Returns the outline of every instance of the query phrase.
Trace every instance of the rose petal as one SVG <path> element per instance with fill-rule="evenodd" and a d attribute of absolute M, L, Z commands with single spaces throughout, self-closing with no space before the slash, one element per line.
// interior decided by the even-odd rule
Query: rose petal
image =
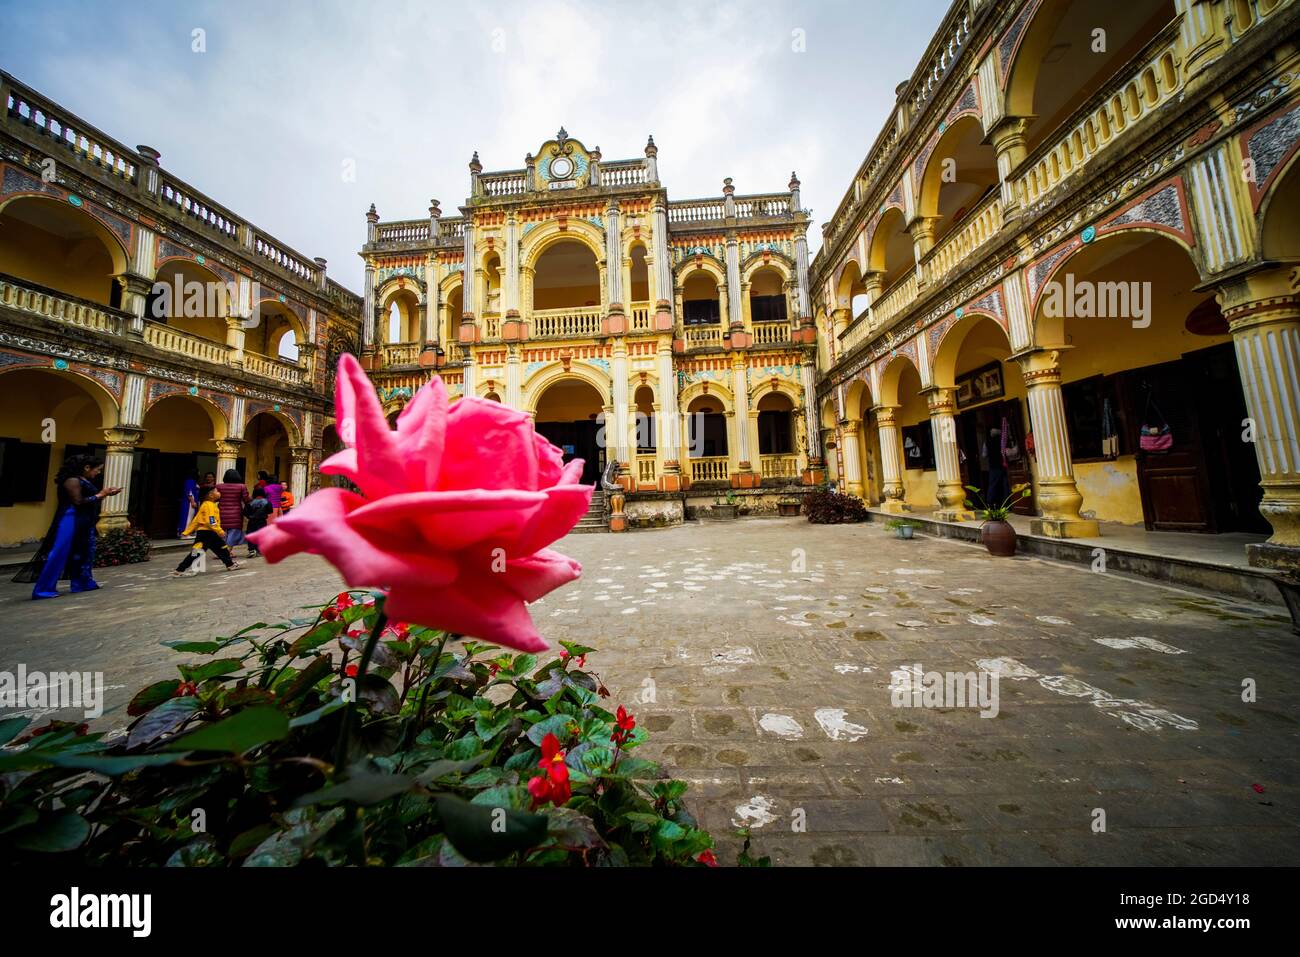
<path fill-rule="evenodd" d="M 528 652 L 545 651 L 550 647 L 537 632 L 523 601 L 501 581 L 493 581 L 490 574 L 468 580 L 463 576 L 452 588 L 416 588 L 395 585 L 389 593 L 385 608 L 387 613 L 394 618 L 473 637 L 490 643 Z"/>
<path fill-rule="evenodd" d="M 336 403 L 341 433 L 347 433 L 349 420 L 354 439 L 352 443 L 357 455 L 357 473 L 353 480 L 370 499 L 407 491 L 405 462 L 394 433 L 384 416 L 375 388 L 352 354 L 344 353 L 340 358 L 336 383 Z"/>
<path fill-rule="evenodd" d="M 441 489 L 481 488 L 538 490 L 537 448 L 530 416 L 493 401 L 467 396 L 450 407 L 447 416 L 446 439 L 441 470 L 436 485 Z"/>
<path fill-rule="evenodd" d="M 521 557 L 531 554 L 550 545 L 568 533 L 588 511 L 594 487 L 589 485 L 563 485 L 545 490 L 546 500 L 534 508 L 523 534 L 515 546 L 516 553 Z"/>
<path fill-rule="evenodd" d="M 505 583 L 511 590 L 526 602 L 536 601 L 558 587 L 578 579 L 581 573 L 581 564 L 567 556 L 546 548 L 526 558 L 508 562 Z"/>
<path fill-rule="evenodd" d="M 546 493 L 515 490 L 464 489 L 460 490 L 417 492 L 394 495 L 363 505 L 351 514 L 349 522 L 377 533 L 387 534 L 402 529 L 418 531 L 431 548 L 447 552 L 456 552 L 468 547 L 490 542 L 506 549 L 508 553 L 523 555 L 529 553 L 516 544 L 539 506 L 546 502 Z"/>
<path fill-rule="evenodd" d="M 432 380 L 417 391 L 413 399 L 404 407 L 397 420 L 398 441 L 406 462 L 407 486 L 413 490 L 434 488 L 441 463 L 444 445 L 448 399 L 445 386 L 439 376 L 434 376 Z"/>

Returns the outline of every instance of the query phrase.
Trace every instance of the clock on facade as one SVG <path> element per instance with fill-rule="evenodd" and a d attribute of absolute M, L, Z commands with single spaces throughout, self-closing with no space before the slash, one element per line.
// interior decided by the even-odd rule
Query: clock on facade
<path fill-rule="evenodd" d="M 573 162 L 568 156 L 558 156 L 550 163 L 550 172 L 553 179 L 566 179 L 572 176 L 575 167 Z"/>

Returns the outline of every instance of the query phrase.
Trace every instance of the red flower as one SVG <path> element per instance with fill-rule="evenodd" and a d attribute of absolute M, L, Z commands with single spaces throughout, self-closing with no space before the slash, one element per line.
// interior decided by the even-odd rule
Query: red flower
<path fill-rule="evenodd" d="M 611 739 L 616 745 L 621 746 L 627 743 L 631 738 L 631 733 L 636 725 L 635 717 L 628 712 L 623 705 L 617 708 L 616 721 L 617 726 L 611 735 Z"/>
<path fill-rule="evenodd" d="M 181 682 L 172 696 L 176 697 L 193 696 L 197 695 L 197 685 L 193 682 Z"/>
<path fill-rule="evenodd" d="M 349 592 L 343 592 L 338 594 L 335 600 L 334 607 L 341 609 L 351 607 L 356 604 Z"/>
<path fill-rule="evenodd" d="M 585 667 L 586 654 L 582 654 L 577 660 L 577 667 L 581 668 Z"/>
<path fill-rule="evenodd" d="M 495 662 L 489 662 L 487 666 L 489 670 L 491 675 L 495 676 L 499 672 L 500 668 L 499 664 Z"/>
<path fill-rule="evenodd" d="M 359 668 L 357 663 L 349 663 L 345 669 L 345 675 L 350 678 L 353 678 L 357 676 Z"/>
<path fill-rule="evenodd" d="M 706 849 L 697 856 L 696 861 L 710 867 L 718 867 L 719 865 L 715 854 L 712 849 Z"/>
<path fill-rule="evenodd" d="M 326 607 L 321 613 L 322 619 L 329 621 L 338 619 L 340 613 L 333 607 Z"/>
<path fill-rule="evenodd" d="M 565 751 L 561 749 L 559 739 L 552 733 L 547 733 L 542 742 L 542 757 L 538 764 L 544 773 L 533 778 L 528 783 L 528 789 L 533 799 L 533 808 L 548 803 L 554 803 L 557 807 L 566 804 L 571 796 L 568 767 L 565 763 Z"/>

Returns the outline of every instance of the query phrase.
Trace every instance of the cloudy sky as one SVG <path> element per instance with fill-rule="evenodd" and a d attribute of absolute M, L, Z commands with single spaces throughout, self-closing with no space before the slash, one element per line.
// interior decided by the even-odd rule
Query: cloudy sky
<path fill-rule="evenodd" d="M 720 195 L 722 178 L 732 176 L 739 193 L 783 190 L 795 169 L 816 224 L 830 217 L 891 108 L 896 84 L 908 78 L 949 4 L 946 0 L 644 2 L 560 0 L 526 3 L 419 0 L 144 2 L 0 0 L 0 67 L 129 146 L 145 143 L 161 151 L 163 167 L 308 257 L 325 256 L 332 277 L 359 292 L 365 211 L 372 201 L 385 221 L 423 216 L 432 197 L 452 214 L 470 190 L 466 163 L 476 148 L 487 170 L 516 168 L 560 127 L 609 159 L 639 157 L 650 132 L 659 147 L 660 175 L 673 199 Z"/>

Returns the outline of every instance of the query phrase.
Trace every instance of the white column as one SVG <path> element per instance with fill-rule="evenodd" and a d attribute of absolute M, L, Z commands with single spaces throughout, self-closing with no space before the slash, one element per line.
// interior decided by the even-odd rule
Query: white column
<path fill-rule="evenodd" d="M 474 230 L 472 222 L 466 220 L 464 228 L 464 267 L 462 288 L 463 292 L 464 311 L 473 315 L 477 321 L 479 317 L 478 287 L 475 257 Z"/>
<path fill-rule="evenodd" d="M 295 447 L 290 449 L 292 465 L 290 488 L 295 500 L 295 504 L 301 504 L 307 493 L 307 472 L 311 449 L 307 447 Z"/>
<path fill-rule="evenodd" d="M 743 356 L 734 356 L 733 361 L 733 373 L 735 404 L 736 433 L 737 445 L 736 453 L 740 471 L 746 472 L 751 470 L 748 428 L 749 416 L 747 369 Z"/>
<path fill-rule="evenodd" d="M 622 253 L 620 229 L 620 210 L 617 201 L 611 200 L 606 210 L 606 249 L 607 299 L 611 307 L 615 305 L 623 306 L 622 275 Z"/>
<path fill-rule="evenodd" d="M 614 339 L 611 367 L 614 421 L 612 425 L 614 433 L 614 442 L 609 442 L 609 423 L 606 427 L 607 447 L 612 446 L 616 457 L 620 465 L 620 473 L 631 461 L 628 445 L 628 407 L 629 401 L 628 368 L 625 340 L 620 337 Z"/>
<path fill-rule="evenodd" d="M 938 515 L 955 521 L 961 512 L 966 496 L 961 481 L 959 454 L 956 440 L 955 409 L 955 394 L 953 389 L 936 389 L 927 396 L 936 462 L 937 497 L 940 508 Z"/>
<path fill-rule="evenodd" d="M 523 407 L 521 365 L 518 345 L 512 343 L 507 347 L 505 404 L 520 411 Z"/>
<path fill-rule="evenodd" d="M 896 512 L 905 511 L 900 453 L 899 434 L 895 420 L 896 407 L 881 406 L 875 409 L 879 441 L 881 449 L 881 462 L 884 500 L 881 507 L 883 511 Z"/>
<path fill-rule="evenodd" d="M 844 487 L 847 494 L 864 497 L 861 469 L 861 455 L 859 447 L 859 423 L 855 421 L 841 423 L 840 432 L 844 470 Z"/>
<path fill-rule="evenodd" d="M 1031 524 L 1034 533 L 1062 538 L 1095 537 L 1100 533 L 1097 521 L 1080 518 L 1082 498 L 1075 482 L 1061 388 L 1061 375 L 1058 352 L 1040 350 L 1020 357 L 1035 445 L 1037 485 L 1035 498 L 1042 517 Z"/>
<path fill-rule="evenodd" d="M 505 232 L 504 283 L 504 317 L 517 318 L 520 310 L 519 255 L 518 224 L 516 216 L 512 213 L 507 216 Z"/>
<path fill-rule="evenodd" d="M 656 280 L 656 328 L 662 331 L 672 328 L 674 285 L 668 241 L 669 235 L 667 208 L 663 199 L 656 199 L 654 207 L 653 245 Z M 658 317 L 667 314 L 667 321 Z"/>
<path fill-rule="evenodd" d="M 810 463 L 815 460 L 821 460 L 822 454 L 820 444 L 820 429 L 815 388 L 815 368 L 812 359 L 808 358 L 801 366 L 801 376 L 807 443 L 807 453 Z"/>
<path fill-rule="evenodd" d="M 728 324 L 733 329 L 740 328 L 743 324 L 738 242 L 734 235 L 727 238 L 726 253 L 726 273 L 728 308 Z"/>
<path fill-rule="evenodd" d="M 362 328 L 363 332 L 363 347 L 373 347 L 375 340 L 375 311 L 376 307 L 375 298 L 375 271 L 372 264 L 366 263 L 364 273 L 364 311 Z"/>
<path fill-rule="evenodd" d="M 118 527 L 126 527 L 129 523 L 128 512 L 130 501 L 133 458 L 133 451 L 145 434 L 141 429 L 118 427 L 103 430 L 106 444 L 105 464 L 101 488 L 118 487 L 123 491 L 103 500 L 99 526 L 105 530 Z"/>

